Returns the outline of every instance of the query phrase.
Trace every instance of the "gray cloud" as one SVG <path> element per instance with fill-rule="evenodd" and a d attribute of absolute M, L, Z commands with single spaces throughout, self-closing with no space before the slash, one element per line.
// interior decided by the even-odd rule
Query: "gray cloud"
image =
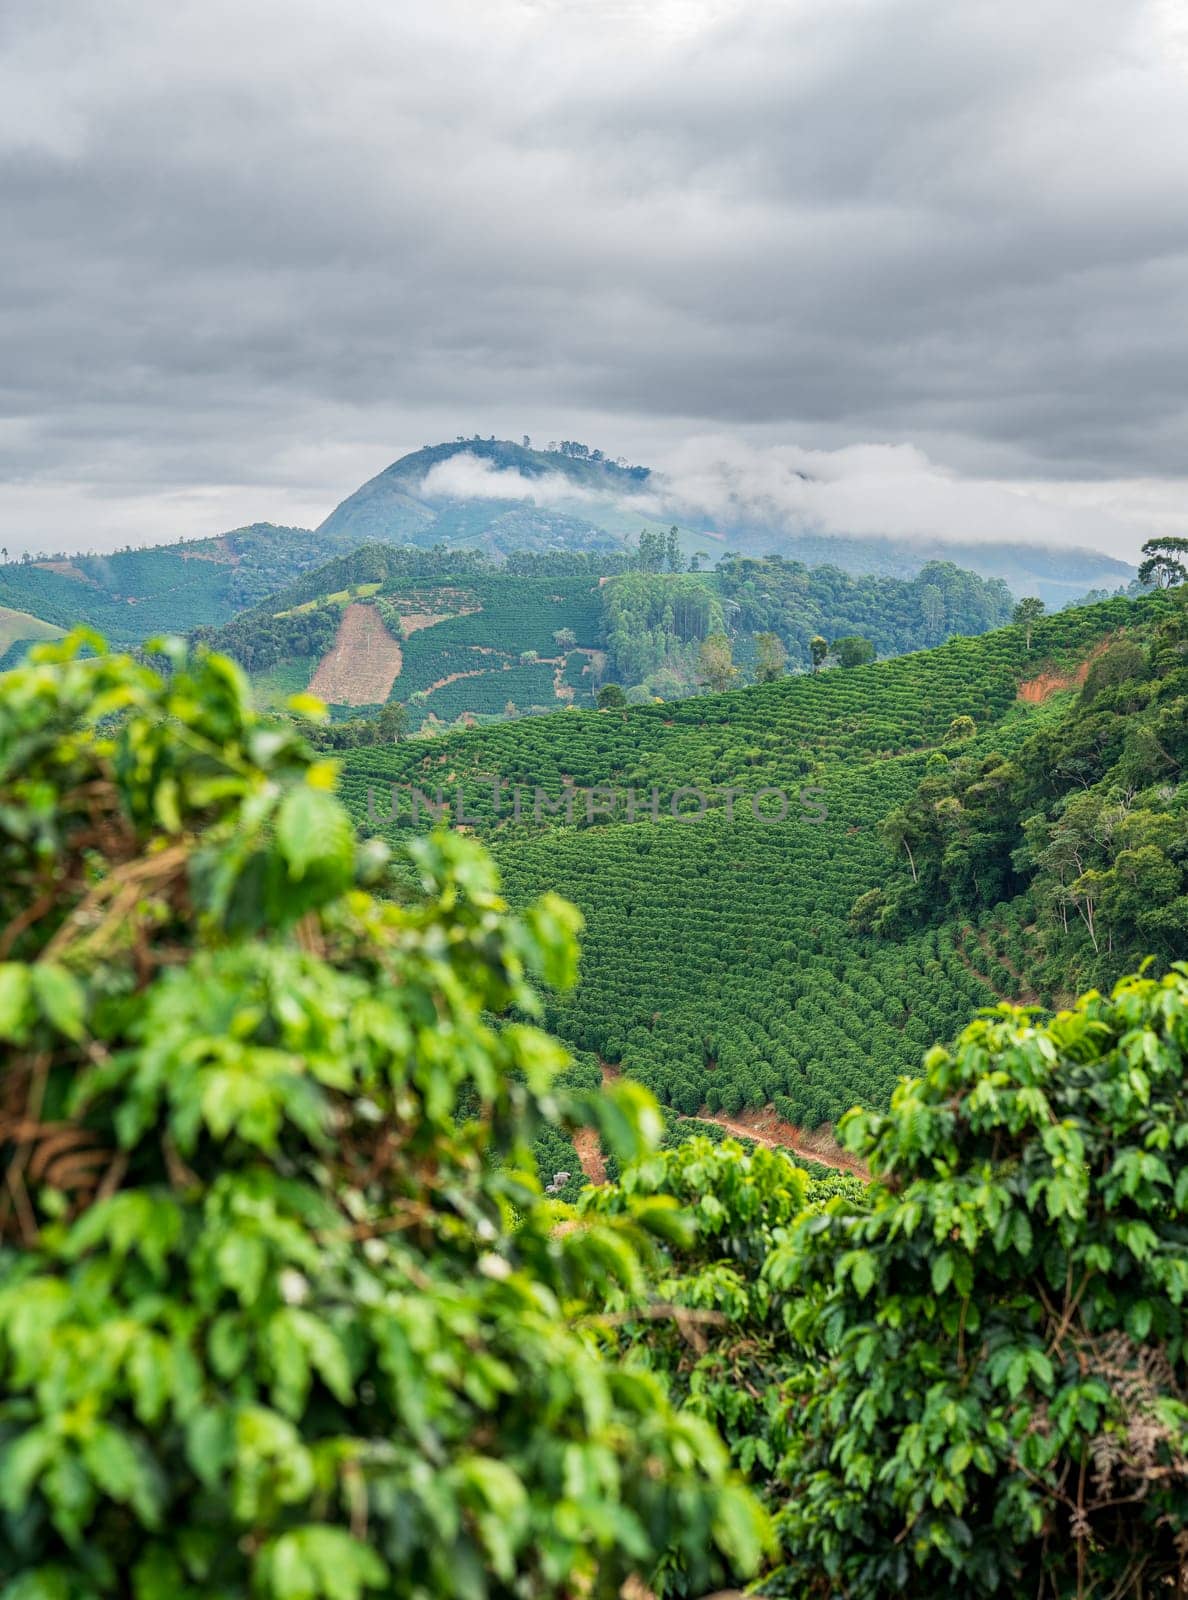
<path fill-rule="evenodd" d="M 887 531 L 942 519 L 1008 534 L 1077 523 L 1123 552 L 1183 504 L 1188 362 L 1188 35 L 1177 0 L 1038 0 L 1022 12 L 975 0 L 444 0 L 431 7 L 393 6 L 389 0 L 222 0 L 183 9 L 140 0 L 62 0 L 0 14 L 0 526 L 8 543 L 84 545 L 192 532 L 259 516 L 312 520 L 398 452 L 461 431 L 579 436 L 640 459 L 667 457 L 689 436 L 730 433 L 727 460 L 766 448 L 912 447 L 914 470 L 860 475 L 874 496 L 860 505 L 832 490 L 829 516 L 863 516 L 888 492 Z"/>

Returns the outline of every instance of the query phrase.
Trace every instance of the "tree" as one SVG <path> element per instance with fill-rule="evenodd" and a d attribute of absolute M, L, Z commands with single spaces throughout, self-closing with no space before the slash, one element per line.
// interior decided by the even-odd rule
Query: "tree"
<path fill-rule="evenodd" d="M 976 723 L 973 718 L 966 714 L 955 716 L 951 721 L 946 734 L 946 742 L 964 741 L 974 737 L 977 731 Z"/>
<path fill-rule="evenodd" d="M 869 639 L 857 635 L 844 637 L 834 641 L 832 649 L 843 669 L 871 663 L 875 657 L 875 647 Z"/>
<path fill-rule="evenodd" d="M 554 631 L 553 638 L 555 645 L 563 651 L 571 650 L 576 646 L 577 640 L 576 634 L 572 628 L 565 627 Z"/>
<path fill-rule="evenodd" d="M 382 743 L 398 743 L 405 737 L 407 730 L 407 710 L 400 702 L 389 701 L 382 708 L 377 718 L 378 732 Z"/>
<path fill-rule="evenodd" d="M 880 835 L 893 850 L 904 849 L 909 862 L 913 883 L 918 882 L 918 871 L 912 845 L 920 842 L 920 834 L 916 823 L 906 808 L 898 807 L 890 812 L 880 825 Z"/>
<path fill-rule="evenodd" d="M 931 1051 L 923 1076 L 900 1084 L 887 1115 L 854 1111 L 840 1125 L 846 1146 L 867 1163 L 874 1178 L 865 1204 L 839 1203 L 793 1224 L 788 1244 L 775 1248 L 762 1274 L 773 1290 L 793 1297 L 785 1419 L 790 1441 L 779 1471 L 788 1592 L 947 1600 L 951 1595 L 1119 1596 L 1130 1600 L 1182 1588 L 1188 1529 L 1188 1414 L 1183 1377 L 1188 1191 L 1176 1153 L 1188 1145 L 1188 964 L 1161 979 L 1131 978 L 1041 1026 L 1008 1005 L 968 1026 L 953 1049 Z"/>
<path fill-rule="evenodd" d="M 174 651 L 168 677 L 123 656 L 78 660 L 79 635 L 0 680 L 0 1000 L 6 1181 L 0 1213 L 0 1552 L 11 1594 L 185 1596 L 200 1600 L 328 1600 L 367 1594 L 614 1596 L 629 1577 L 646 1585 L 659 1558 L 701 1566 L 690 1580 L 713 1587 L 715 1537 L 745 1570 L 757 1559 L 762 1525 L 708 1426 L 674 1412 L 659 1382 L 583 1328 L 613 1290 L 640 1284 L 642 1229 L 681 1227 L 648 1203 L 565 1230 L 541 1193 L 525 1140 L 537 1126 L 592 1124 L 620 1161 L 646 1151 L 659 1119 L 637 1086 L 570 1092 L 556 1082 L 565 1054 L 526 1020 L 541 1012 L 535 982 L 565 988 L 574 974 L 576 913 L 554 895 L 510 916 L 488 856 L 473 840 L 445 831 L 409 844 L 395 899 L 370 893 L 390 882 L 386 847 L 357 844 L 348 818 L 296 729 L 257 718 L 233 662 Z"/>
<path fill-rule="evenodd" d="M 659 573 L 664 570 L 667 548 L 665 534 L 645 528 L 641 532 L 639 539 L 637 559 L 640 569 L 646 572 Z"/>
<path fill-rule="evenodd" d="M 600 710 L 612 709 L 624 706 L 627 702 L 625 693 L 622 687 L 616 683 L 607 683 L 602 686 L 597 695 L 597 705 Z"/>
<path fill-rule="evenodd" d="M 827 640 L 819 634 L 812 636 L 809 642 L 809 646 L 812 669 L 814 673 L 818 672 L 827 658 L 829 651 L 829 645 Z"/>
<path fill-rule="evenodd" d="M 738 675 L 738 669 L 734 666 L 729 638 L 723 633 L 714 633 L 702 642 L 699 653 L 699 680 L 713 692 L 723 692 L 732 686 Z"/>
<path fill-rule="evenodd" d="M 767 632 L 757 635 L 755 639 L 756 659 L 756 678 L 759 684 L 777 680 L 785 674 L 787 656 L 782 642 L 776 633 Z"/>
<path fill-rule="evenodd" d="M 937 642 L 942 638 L 945 624 L 945 606 L 943 593 L 936 584 L 927 584 L 922 588 L 920 598 L 921 612 L 930 642 Z"/>
<path fill-rule="evenodd" d="M 665 551 L 667 570 L 671 573 L 676 573 L 682 570 L 682 563 L 677 525 L 672 525 L 668 531 L 666 538 Z"/>
<path fill-rule="evenodd" d="M 1015 625 L 1023 627 L 1025 631 L 1025 651 L 1030 652 L 1033 629 L 1035 624 L 1045 612 L 1045 603 L 1037 597 L 1027 597 L 1020 600 L 1013 609 L 1012 620 Z"/>
<path fill-rule="evenodd" d="M 1142 548 L 1144 560 L 1139 569 L 1138 580 L 1141 584 L 1152 585 L 1161 588 L 1174 586 L 1188 581 L 1188 539 L 1178 537 L 1164 536 L 1147 541 Z"/>

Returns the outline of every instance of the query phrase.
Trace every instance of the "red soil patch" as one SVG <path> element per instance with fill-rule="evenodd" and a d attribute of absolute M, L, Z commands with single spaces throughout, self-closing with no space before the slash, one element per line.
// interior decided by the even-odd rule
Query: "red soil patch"
<path fill-rule="evenodd" d="M 400 646 L 387 630 L 376 607 L 355 603 L 346 607 L 334 642 L 317 667 L 310 685 L 310 692 L 331 703 L 353 705 L 384 704 L 403 663 Z"/>
<path fill-rule="evenodd" d="M 595 1129 L 587 1127 L 576 1131 L 573 1136 L 573 1142 L 581 1169 L 586 1178 L 591 1184 L 600 1185 L 606 1182 L 606 1166 L 598 1135 Z"/>
<path fill-rule="evenodd" d="M 869 1182 L 870 1175 L 863 1163 L 843 1150 L 826 1128 L 809 1132 L 779 1118 L 771 1105 L 761 1109 L 741 1111 L 734 1120 L 713 1115 L 704 1110 L 698 1113 L 696 1121 L 712 1123 L 727 1132 L 768 1148 L 782 1148 L 802 1158 L 858 1177 Z M 621 1068 L 600 1061 L 603 1084 L 621 1077 Z"/>
<path fill-rule="evenodd" d="M 731 1120 L 701 1111 L 696 1120 L 712 1122 L 725 1131 L 769 1148 L 783 1148 L 800 1157 L 854 1175 L 868 1182 L 870 1175 L 863 1163 L 843 1150 L 828 1131 L 822 1129 L 809 1132 L 779 1118 L 771 1106 L 755 1110 L 744 1110 Z"/>
<path fill-rule="evenodd" d="M 1083 686 L 1092 662 L 1106 651 L 1118 636 L 1114 635 L 1099 642 L 1072 673 L 1061 673 L 1052 669 L 1042 672 L 1033 678 L 1019 683 L 1017 699 L 1028 704 L 1041 704 L 1057 692 Z"/>

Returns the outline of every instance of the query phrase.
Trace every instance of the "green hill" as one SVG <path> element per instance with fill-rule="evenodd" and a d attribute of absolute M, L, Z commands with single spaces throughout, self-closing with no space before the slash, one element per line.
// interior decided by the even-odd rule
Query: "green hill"
<path fill-rule="evenodd" d="M 22 611 L 60 630 L 86 624 L 119 645 L 137 644 L 157 632 L 186 633 L 201 625 L 218 625 L 325 559 L 326 545 L 308 530 L 256 524 L 207 539 L 101 555 L 61 555 L 0 565 L 0 605 Z"/>
<path fill-rule="evenodd" d="M 481 549 L 491 555 L 526 549 L 615 549 L 623 544 L 616 501 L 638 489 L 649 475 L 646 468 L 624 466 L 580 445 L 567 445 L 547 451 L 478 436 L 424 448 L 399 459 L 344 500 L 321 525 L 318 532 L 336 540 L 404 542 L 427 548 L 442 542 L 455 549 Z M 553 509 L 536 504 L 510 487 L 506 498 L 435 491 L 429 475 L 461 456 L 491 473 L 505 474 L 529 481 L 567 482 L 572 485 L 572 500 Z"/>
<path fill-rule="evenodd" d="M 268 600 L 219 629 L 198 630 L 195 637 L 234 656 L 252 673 L 259 694 L 274 702 L 308 687 L 336 707 L 376 706 L 390 699 L 406 705 L 410 728 L 549 708 L 590 705 L 601 682 L 616 681 L 638 699 L 677 700 L 697 690 L 701 677 L 700 650 L 709 633 L 728 633 L 742 675 L 755 675 L 761 634 L 775 634 L 794 670 L 809 666 L 814 635 L 836 639 L 861 633 L 882 653 L 895 654 L 923 647 L 953 633 L 981 633 L 1007 619 L 1012 605 L 1006 587 L 943 563 L 933 563 L 912 580 L 852 578 L 834 568 L 811 570 L 780 559 L 729 558 L 712 574 L 654 570 L 666 560 L 658 540 L 648 555 L 653 570 L 622 571 L 622 558 L 523 552 L 500 568 L 477 552 L 426 551 L 370 544 L 304 574 Z"/>
<path fill-rule="evenodd" d="M 879 1105 L 932 1041 L 953 1035 L 973 1008 L 1004 998 L 1054 1004 L 1082 980 L 1120 971 L 1132 948 L 1087 950 L 1075 927 L 1061 933 L 1039 903 L 1025 862 L 1012 869 L 1011 852 L 1026 844 L 1023 815 L 999 815 L 998 873 L 966 876 L 959 901 L 916 902 L 880 934 L 851 918 L 856 900 L 907 875 L 906 858 L 885 841 L 881 824 L 940 766 L 997 773 L 1016 755 L 1023 771 L 1042 767 L 1053 745 L 1100 750 L 1120 712 L 1087 708 L 1076 686 L 1094 652 L 1123 629 L 1147 659 L 1163 650 L 1161 670 L 1144 666 L 1148 709 L 1137 742 L 1167 752 L 1162 774 L 1132 752 L 1130 802 L 1154 777 L 1162 784 L 1160 839 L 1178 875 L 1188 854 L 1188 817 L 1178 763 L 1188 759 L 1181 642 L 1155 639 L 1155 623 L 1175 605 L 1157 596 L 1073 610 L 1040 622 L 1031 643 L 1014 627 L 870 666 L 835 670 L 674 704 L 512 722 L 434 741 L 353 751 L 347 758 L 343 792 L 361 826 L 386 835 L 409 826 L 412 785 L 489 836 L 514 901 L 550 887 L 576 901 L 587 919 L 581 980 L 575 992 L 552 1003 L 549 1022 L 570 1043 L 620 1065 L 680 1111 L 732 1114 L 769 1105 L 798 1125 L 830 1122 L 855 1101 Z M 1074 767 L 1047 780 L 1052 826 L 1087 782 L 1113 782 L 1112 770 Z M 576 785 L 572 826 L 534 804 L 537 785 L 552 802 Z M 612 815 L 582 791 L 603 786 L 618 791 Z M 708 792 L 705 814 L 679 819 L 672 810 L 701 808 L 690 788 Z M 505 785 L 497 815 L 489 779 L 494 775 Z M 1169 922 L 1162 948 L 1167 954 L 1179 935 Z M 938 858 L 937 883 L 956 867 Z M 651 817 L 651 790 L 659 791 L 659 819 Z M 1169 878 L 1161 899 L 1177 901 Z"/>
<path fill-rule="evenodd" d="M 10 657 L 14 660 L 23 655 L 29 644 L 42 640 L 60 637 L 63 630 L 28 613 L 0 606 L 0 671 L 7 664 Z"/>

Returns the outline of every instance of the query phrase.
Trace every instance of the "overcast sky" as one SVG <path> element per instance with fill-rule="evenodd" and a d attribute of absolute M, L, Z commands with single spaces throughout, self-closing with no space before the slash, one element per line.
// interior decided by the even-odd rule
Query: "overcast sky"
<path fill-rule="evenodd" d="M 809 511 L 820 525 L 1078 539 L 1130 556 L 1155 527 L 1187 531 L 1188 446 L 1188 7 L 1180 0 L 991 0 L 209 0 L 185 7 L 154 0 L 11 0 L 0 12 L 0 537 L 12 550 L 147 542 L 265 519 L 314 524 L 360 482 L 406 450 L 463 432 L 576 438 L 695 478 L 710 459 L 729 475 L 778 476 L 795 457 L 847 488 Z"/>

